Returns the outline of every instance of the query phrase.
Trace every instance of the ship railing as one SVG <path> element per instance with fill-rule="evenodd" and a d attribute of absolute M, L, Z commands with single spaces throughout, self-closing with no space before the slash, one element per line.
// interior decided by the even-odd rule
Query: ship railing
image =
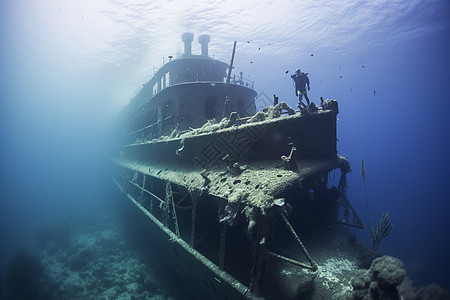
<path fill-rule="evenodd" d="M 254 89 L 254 82 L 245 78 L 242 77 L 238 78 L 237 79 L 235 75 L 234 74 L 230 81 L 230 83 L 238 85 L 247 87 L 253 89 Z"/>
<path fill-rule="evenodd" d="M 141 128 L 124 134 L 131 142 L 136 141 L 139 137 L 140 134 L 141 139 L 149 136 L 151 131 L 156 126 L 160 125 L 161 123 L 171 119 L 174 116 L 168 116 L 167 118 L 161 119 L 156 122 L 142 128 Z"/>
<path fill-rule="evenodd" d="M 161 86 L 161 88 L 157 88 L 155 93 L 154 91 L 152 97 L 154 97 L 167 88 L 172 86 L 181 84 L 198 83 L 208 83 L 212 85 L 218 83 L 225 83 L 227 78 L 223 77 L 209 77 L 208 79 L 200 78 L 199 74 L 197 73 L 196 79 L 192 80 L 173 80 L 171 77 L 168 81 L 165 86 Z M 233 84 L 247 87 L 253 89 L 254 87 L 254 82 L 250 80 L 243 78 L 238 78 L 234 75 L 230 81 L 231 84 Z"/>
<path fill-rule="evenodd" d="M 213 85 L 226 83 L 226 77 L 219 76 L 217 77 L 200 78 L 198 72 L 196 75 L 196 79 L 192 80 L 175 80 L 171 77 L 163 83 L 161 83 L 161 80 L 154 82 L 153 91 L 150 97 L 145 100 L 143 99 L 137 100 L 136 96 L 137 96 L 142 89 L 142 87 L 135 91 L 133 98 L 132 97 L 131 102 L 141 101 L 140 105 L 144 104 L 144 101 L 147 102 L 167 88 L 173 86 L 182 84 L 199 83 L 205 83 Z M 241 76 L 238 79 L 234 74 L 233 76 L 228 84 L 232 84 L 254 89 L 254 82 L 250 80 L 246 79 Z M 152 80 L 144 82 L 143 86 L 152 83 Z"/>
<path fill-rule="evenodd" d="M 213 84 L 218 83 L 225 83 L 224 79 L 220 78 L 216 79 L 213 78 L 208 80 L 199 80 L 197 75 L 197 80 L 182 80 L 173 82 L 172 78 L 164 86 L 162 84 L 161 86 L 154 89 L 151 98 L 155 97 L 157 95 L 169 87 L 170 87 L 183 84 L 198 83 L 209 83 Z M 144 86 L 147 84 L 146 82 Z"/>

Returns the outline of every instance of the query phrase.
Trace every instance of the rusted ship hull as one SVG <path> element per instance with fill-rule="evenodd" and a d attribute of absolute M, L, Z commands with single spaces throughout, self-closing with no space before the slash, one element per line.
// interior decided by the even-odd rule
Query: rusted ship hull
<path fill-rule="evenodd" d="M 350 212 L 354 213 L 346 197 L 346 175 L 350 168 L 347 160 L 337 154 L 336 123 L 339 105 L 333 100 L 324 100 L 319 108 L 313 105 L 301 111 L 295 111 L 285 103 L 274 99 L 274 106 L 256 112 L 254 84 L 245 82 L 241 71 L 238 79 L 232 76 L 235 42 L 230 65 L 207 56 L 209 36 L 203 35 L 198 38 L 202 48 L 202 55 L 191 55 L 192 33 L 186 33 L 181 36 L 186 48 L 183 57 L 164 64 L 133 98 L 118 118 L 118 130 L 122 133 L 112 155 L 112 175 L 114 181 L 130 203 L 138 209 L 152 231 L 152 238 L 172 268 L 191 291 L 193 299 L 297 299 L 313 289 L 315 277 L 320 275 L 320 264 L 326 265 L 330 262 L 323 257 L 321 247 L 311 255 L 307 247 L 317 239 L 307 237 L 323 237 L 334 227 L 341 211 L 347 219 L 339 218 L 340 222 L 349 225 Z M 340 170 L 340 181 L 329 184 L 328 174 L 336 169 Z M 325 282 L 321 285 L 326 290 L 336 282 Z M 356 226 L 363 226 L 355 214 Z"/>
<path fill-rule="evenodd" d="M 326 226 L 335 223 L 345 186 L 345 176 L 349 168 L 347 160 L 336 153 L 336 128 L 337 102 L 334 107 L 305 114 L 298 113 L 259 121 L 237 123 L 225 128 L 205 128 L 182 134 L 175 138 L 167 138 L 141 143 L 132 144 L 115 148 L 117 155 L 114 159 L 114 180 L 125 195 L 149 220 L 154 230 L 154 238 L 159 243 L 163 253 L 171 260 L 175 272 L 188 282 L 194 296 L 200 299 L 251 299 L 264 298 L 282 287 L 278 286 L 268 287 L 266 281 L 274 274 L 267 274 L 267 268 L 269 260 L 276 260 L 278 264 L 286 264 L 315 271 L 317 267 L 304 246 L 289 243 L 282 249 L 286 233 L 295 242 L 297 229 Z M 328 173 L 340 168 L 342 176 L 338 187 L 327 187 Z M 293 258 L 286 258 L 293 253 L 297 253 Z"/>
<path fill-rule="evenodd" d="M 123 188 L 119 182 L 115 181 L 120 190 L 129 201 L 133 205 L 139 209 L 144 219 L 142 224 L 146 226 L 145 230 L 149 233 L 152 243 L 157 244 L 157 254 L 161 256 L 169 264 L 171 272 L 178 277 L 183 284 L 185 289 L 189 291 L 190 295 L 186 295 L 186 299 L 261 299 L 250 292 L 248 288 L 219 267 L 189 245 L 186 241 L 179 237 L 162 223 L 158 218 L 154 217 L 151 213 Z"/>

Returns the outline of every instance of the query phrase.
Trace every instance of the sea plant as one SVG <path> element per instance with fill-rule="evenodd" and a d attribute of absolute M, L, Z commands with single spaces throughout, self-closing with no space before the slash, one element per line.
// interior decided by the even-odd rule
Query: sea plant
<path fill-rule="evenodd" d="M 388 235 L 392 229 L 392 225 L 389 218 L 389 212 L 384 212 L 378 224 L 376 230 L 371 226 L 369 210 L 367 196 L 366 183 L 365 185 L 366 174 L 364 164 L 364 160 L 361 161 L 361 170 L 360 175 L 363 181 L 366 208 L 368 217 L 368 222 L 370 229 L 370 233 L 372 244 L 372 249 L 377 250 L 382 239 Z"/>
<path fill-rule="evenodd" d="M 372 244 L 372 249 L 377 250 L 382 239 L 388 236 L 393 227 L 393 226 L 390 221 L 389 216 L 389 212 L 384 212 L 378 224 L 376 230 L 371 226 L 370 229 Z"/>

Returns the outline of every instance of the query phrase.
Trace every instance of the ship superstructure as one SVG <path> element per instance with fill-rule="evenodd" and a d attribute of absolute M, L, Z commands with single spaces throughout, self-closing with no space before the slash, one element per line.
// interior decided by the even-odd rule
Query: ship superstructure
<path fill-rule="evenodd" d="M 175 128 L 180 131 L 200 127 L 209 120 L 215 120 L 220 121 L 224 116 L 228 117 L 231 111 L 237 112 L 242 117 L 249 116 L 255 114 L 256 108 L 254 100 L 256 93 L 253 89 L 253 84 L 246 81 L 241 77 L 237 80 L 227 75 L 228 64 L 211 58 L 208 54 L 209 35 L 202 35 L 198 37 L 202 47 L 202 54 L 193 56 L 191 49 L 193 38 L 193 33 L 186 33 L 181 36 L 184 43 L 184 53 L 181 58 L 171 59 L 157 71 L 151 80 L 144 85 L 123 112 L 122 116 L 128 134 L 127 138 L 130 143 L 138 141 L 148 140 L 171 134 Z"/>

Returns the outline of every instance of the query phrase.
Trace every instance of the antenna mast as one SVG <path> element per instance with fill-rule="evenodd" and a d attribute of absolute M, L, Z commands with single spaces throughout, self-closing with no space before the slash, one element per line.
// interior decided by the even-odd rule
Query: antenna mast
<path fill-rule="evenodd" d="M 230 81 L 231 74 L 233 66 L 234 59 L 236 46 L 236 41 L 234 41 L 234 45 L 233 48 L 231 61 L 230 66 L 228 73 L 228 76 L 226 80 L 226 83 L 229 83 Z"/>

